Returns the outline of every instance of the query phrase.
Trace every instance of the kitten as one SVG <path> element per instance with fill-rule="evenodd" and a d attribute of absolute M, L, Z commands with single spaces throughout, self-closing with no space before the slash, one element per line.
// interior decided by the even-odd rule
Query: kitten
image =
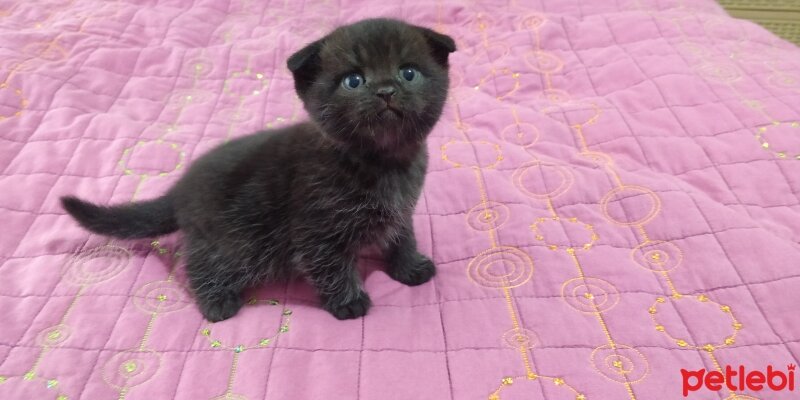
<path fill-rule="evenodd" d="M 456 50 L 453 39 L 428 29 L 389 19 L 370 19 L 339 28 L 288 57 L 287 66 L 294 76 L 295 88 L 312 121 L 285 128 L 261 132 L 229 142 L 200 157 L 185 174 L 162 198 L 109 207 L 97 206 L 70 196 L 62 198 L 63 207 L 87 230 L 120 238 L 142 238 L 166 234 L 180 229 L 184 235 L 189 283 L 204 317 L 213 322 L 233 317 L 243 305 L 242 290 L 268 280 L 277 280 L 299 272 L 316 288 L 324 308 L 339 320 L 364 316 L 371 304 L 355 266 L 360 248 L 376 243 L 382 249 L 391 278 L 408 285 L 420 285 L 436 274 L 433 262 L 417 250 L 411 218 L 424 181 L 428 159 L 426 138 L 441 114 L 448 92 L 448 54 Z"/>

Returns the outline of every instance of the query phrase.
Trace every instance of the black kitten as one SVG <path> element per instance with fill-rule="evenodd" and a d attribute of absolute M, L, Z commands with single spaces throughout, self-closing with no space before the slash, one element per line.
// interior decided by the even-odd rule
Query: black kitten
<path fill-rule="evenodd" d="M 73 197 L 62 197 L 63 207 L 88 230 L 121 238 L 143 238 L 183 230 L 189 280 L 203 315 L 212 322 L 233 317 L 243 304 L 242 290 L 264 281 L 284 278 L 297 270 L 318 290 L 324 308 L 340 319 L 363 317 L 371 303 L 354 265 L 361 247 L 377 243 L 385 254 L 389 276 L 407 285 L 420 285 L 436 274 L 432 261 L 417 251 L 411 218 L 424 181 L 428 157 L 425 140 L 442 112 L 448 89 L 448 54 L 456 50 L 453 39 L 430 30 L 387 19 L 373 19 L 342 27 L 290 56 L 287 63 L 311 121 L 282 129 L 257 133 L 222 145 L 197 160 L 179 182 L 161 198 L 110 207 L 96 206 Z"/>

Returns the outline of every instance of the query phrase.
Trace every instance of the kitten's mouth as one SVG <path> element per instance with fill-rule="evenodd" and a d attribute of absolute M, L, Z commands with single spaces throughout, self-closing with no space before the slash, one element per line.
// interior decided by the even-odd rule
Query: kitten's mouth
<path fill-rule="evenodd" d="M 400 110 L 393 107 L 387 105 L 387 107 L 378 112 L 378 116 L 386 118 L 387 117 L 393 117 L 398 118 L 402 117 L 402 113 Z"/>

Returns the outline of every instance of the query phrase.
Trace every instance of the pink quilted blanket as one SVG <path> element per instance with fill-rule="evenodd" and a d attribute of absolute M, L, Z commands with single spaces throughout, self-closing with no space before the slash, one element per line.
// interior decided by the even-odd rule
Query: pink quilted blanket
<path fill-rule="evenodd" d="M 184 1 L 0 0 L 0 380 L 0 399 L 664 399 L 791 399 L 800 391 L 792 364 L 800 362 L 800 270 L 800 51 L 751 23 L 730 19 L 712 0 L 496 0 L 492 1 L 408 0 L 376 3 L 356 0 L 200 0 Z M 302 282 L 260 288 L 237 317 L 214 325 L 203 321 L 186 289 L 178 236 L 135 242 L 110 241 L 83 231 L 58 205 L 58 196 L 72 193 L 105 204 L 154 197 L 164 192 L 194 158 L 230 138 L 305 118 L 285 66 L 286 56 L 338 24 L 373 16 L 393 16 L 455 36 L 460 50 L 452 56 L 452 92 L 445 114 L 429 140 L 432 161 L 414 222 L 421 249 L 439 265 L 435 281 L 412 289 L 387 278 L 379 259 L 366 257 L 360 265 L 375 306 L 365 318 L 341 323 L 319 308 L 312 290 Z"/>

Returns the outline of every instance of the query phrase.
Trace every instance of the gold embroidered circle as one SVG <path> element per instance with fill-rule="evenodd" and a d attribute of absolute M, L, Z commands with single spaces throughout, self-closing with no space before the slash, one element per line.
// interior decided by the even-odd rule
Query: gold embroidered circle
<path fill-rule="evenodd" d="M 594 245 L 599 238 L 592 225 L 583 223 L 574 217 L 570 218 L 554 217 L 547 218 L 543 217 L 537 219 L 530 227 L 534 234 L 536 239 L 541 242 L 551 250 L 564 250 L 568 252 L 574 253 L 575 251 L 588 250 Z"/>
<path fill-rule="evenodd" d="M 111 279 L 120 273 L 127 265 L 131 255 L 128 250 L 118 246 L 112 245 L 103 246 L 84 251 L 76 255 L 67 263 L 62 271 L 63 277 L 71 283 L 78 285 L 90 285 L 102 282 Z"/>
<path fill-rule="evenodd" d="M 548 387 L 545 392 L 552 393 L 554 389 L 558 395 L 554 398 L 563 399 L 570 399 L 585 400 L 588 398 L 564 380 L 564 378 L 540 375 L 534 372 L 531 372 L 526 375 L 516 376 L 507 376 L 500 378 L 499 387 L 488 396 L 488 400 L 501 400 L 501 394 L 503 399 L 514 399 L 531 398 L 531 393 L 539 393 L 543 387 L 552 385 L 555 389 Z"/>
<path fill-rule="evenodd" d="M 24 96 L 22 90 L 18 88 L 12 88 L 6 83 L 0 83 L 0 122 L 6 119 L 20 116 L 25 108 L 28 106 L 28 101 Z"/>
<path fill-rule="evenodd" d="M 549 88 L 551 89 L 546 89 L 542 91 L 542 95 L 550 102 L 555 104 L 559 104 L 567 102 L 571 100 L 571 95 L 567 92 L 563 90 L 559 89 L 555 89 Z"/>
<path fill-rule="evenodd" d="M 784 73 L 773 73 L 768 79 L 768 81 L 772 86 L 783 89 L 791 89 L 800 88 L 800 78 Z"/>
<path fill-rule="evenodd" d="M 197 78 L 201 77 L 205 77 L 209 75 L 213 69 L 213 61 L 207 58 L 195 58 L 187 62 L 185 67 L 186 74 Z"/>
<path fill-rule="evenodd" d="M 239 123 L 251 120 L 253 117 L 253 112 L 246 108 L 226 108 L 217 113 L 220 119 L 232 123 Z"/>
<path fill-rule="evenodd" d="M 442 159 L 457 167 L 467 166 L 467 167 L 491 169 L 498 165 L 503 159 L 501 148 L 498 144 L 482 140 L 474 141 L 451 140 L 441 146 Z"/>
<path fill-rule="evenodd" d="M 192 104 L 201 104 L 210 101 L 213 97 L 212 93 L 206 90 L 192 89 L 178 89 L 169 94 L 166 103 L 166 107 L 173 109 L 182 109 Z"/>
<path fill-rule="evenodd" d="M 57 324 L 59 325 L 52 326 L 41 331 L 37 337 L 37 343 L 42 346 L 51 347 L 55 347 L 66 341 L 70 337 L 72 330 L 70 326 L 63 324 Z"/>
<path fill-rule="evenodd" d="M 183 167 L 186 155 L 177 143 L 166 142 L 161 140 L 153 141 L 139 141 L 134 145 L 123 150 L 122 157 L 118 163 L 126 175 L 136 175 L 141 177 L 148 176 L 164 176 Z M 170 165 L 165 168 L 164 165 Z"/>
<path fill-rule="evenodd" d="M 484 13 L 480 12 L 475 15 L 474 19 L 471 23 L 471 28 L 479 32 L 484 32 L 492 26 L 497 24 L 489 15 Z"/>
<path fill-rule="evenodd" d="M 527 123 L 517 123 L 508 126 L 501 132 L 501 136 L 504 141 L 524 147 L 531 147 L 537 142 L 540 136 L 540 131 L 534 125 Z"/>
<path fill-rule="evenodd" d="M 719 64 L 707 63 L 697 67 L 698 73 L 706 79 L 723 83 L 731 83 L 741 78 L 741 73 L 739 69 L 731 64 Z"/>
<path fill-rule="evenodd" d="M 514 94 L 521 86 L 520 77 L 520 73 L 514 71 L 508 67 L 496 68 L 493 65 L 489 72 L 481 78 L 477 85 L 472 88 L 476 91 L 483 89 L 490 92 L 491 95 L 495 96 L 496 100 L 502 100 Z"/>
<path fill-rule="evenodd" d="M 134 304 L 141 310 L 147 313 L 166 313 L 180 310 L 191 304 L 191 300 L 185 289 L 178 283 L 171 281 L 156 281 L 147 284 L 138 289 L 134 297 Z"/>
<path fill-rule="evenodd" d="M 231 74 L 229 78 L 224 81 L 223 86 L 223 92 L 230 96 L 242 98 L 253 96 L 257 96 L 263 93 L 268 86 L 268 81 L 266 77 L 263 73 L 253 71 L 248 69 L 244 71 L 236 71 Z"/>
<path fill-rule="evenodd" d="M 115 389 L 120 390 L 124 388 L 130 388 L 141 384 L 147 381 L 154 376 L 160 367 L 161 363 L 161 355 L 153 350 L 147 349 L 141 350 L 135 349 L 120 352 L 115 354 L 105 362 L 102 371 L 103 380 L 110 386 Z"/>
<path fill-rule="evenodd" d="M 534 332 L 524 328 L 514 328 L 504 333 L 503 338 L 503 342 L 508 346 L 515 349 L 523 348 L 528 349 L 532 348 L 539 343 L 539 338 Z"/>
<path fill-rule="evenodd" d="M 36 372 L 29 371 L 21 375 L 0 375 L 0 399 L 41 399 L 68 400 L 68 396 L 65 394 L 64 385 L 60 380 L 37 375 Z"/>
<path fill-rule="evenodd" d="M 683 348 L 710 351 L 720 348 L 730 346 L 734 344 L 742 325 L 735 317 L 730 307 L 714 301 L 704 294 L 693 296 L 674 294 L 668 297 L 658 297 L 648 310 L 656 330 L 663 333 L 679 347 Z M 674 334 L 677 332 L 682 332 L 688 329 L 682 317 L 664 315 L 669 311 L 676 308 L 677 304 L 691 302 L 694 307 L 702 307 L 703 313 L 716 313 L 717 315 L 708 314 L 704 315 L 697 314 L 693 320 L 701 320 L 707 323 L 714 322 L 711 326 L 716 327 L 728 325 L 730 332 L 714 340 L 709 340 L 702 343 L 693 343 L 692 338 Z M 718 332 L 710 333 L 692 329 L 695 338 L 709 337 Z M 718 320 L 720 312 L 723 320 L 727 320 L 727 324 L 720 324 Z M 661 310 L 664 304 L 669 304 L 668 310 Z"/>
<path fill-rule="evenodd" d="M 502 246 L 489 249 L 479 254 L 471 260 L 467 267 L 468 277 L 474 282 L 482 286 L 493 288 L 510 288 L 519 286 L 524 284 L 530 280 L 532 276 L 534 267 L 531 258 L 524 252 L 516 248 L 507 246 Z"/>
<path fill-rule="evenodd" d="M 800 160 L 800 121 L 792 121 L 784 122 L 776 121 L 771 124 L 761 126 L 756 129 L 756 138 L 760 144 L 761 148 L 771 153 L 776 157 L 780 159 L 789 159 Z"/>
<path fill-rule="evenodd" d="M 665 272 L 670 271 L 676 268 L 681 264 L 683 257 L 681 250 L 672 243 L 663 241 L 650 241 L 639 245 L 631 251 L 631 258 L 639 265 L 653 272 Z"/>
<path fill-rule="evenodd" d="M 469 226 L 478 231 L 487 231 L 498 228 L 504 224 L 508 219 L 510 214 L 507 206 L 501 203 L 490 201 L 479 204 L 472 208 L 467 215 L 467 221 Z"/>
<path fill-rule="evenodd" d="M 644 379 L 649 374 L 649 364 L 646 357 L 639 351 L 627 345 L 616 344 L 612 346 L 604 345 L 596 348 L 591 354 L 590 358 L 595 369 L 608 379 L 621 383 L 635 384 Z"/>
<path fill-rule="evenodd" d="M 248 339 L 247 343 L 236 337 L 242 331 L 236 328 L 237 324 L 242 322 L 243 320 L 239 318 L 226 320 L 208 324 L 200 330 L 200 335 L 206 337 L 211 348 L 216 349 L 232 350 L 236 353 L 240 353 L 250 349 L 267 347 L 273 344 L 278 336 L 289 331 L 291 317 L 293 313 L 290 309 L 283 307 L 278 307 L 281 303 L 274 299 L 260 300 L 253 298 L 246 303 L 245 307 L 250 307 L 260 305 L 268 305 L 276 311 L 261 310 L 259 314 L 265 317 L 274 316 L 279 313 L 280 318 L 274 332 L 270 334 L 266 333 L 262 336 Z M 250 323 L 254 322 L 251 320 L 246 320 Z"/>
<path fill-rule="evenodd" d="M 551 199 L 559 196 L 567 192 L 574 182 L 574 177 L 571 171 L 565 167 L 560 165 L 536 160 L 524 164 L 512 173 L 512 179 L 517 188 L 525 194 L 531 197 L 539 199 Z"/>
<path fill-rule="evenodd" d="M 545 16 L 541 14 L 535 13 L 531 13 L 522 18 L 518 26 L 519 30 L 529 30 L 533 31 L 538 29 L 548 21 Z"/>
<path fill-rule="evenodd" d="M 568 280 L 562 286 L 561 295 L 564 300 L 569 306 L 578 311 L 584 313 L 602 313 L 611 309 L 617 305 L 620 299 L 620 294 L 614 285 L 609 282 L 602 279 L 591 277 L 581 277 Z"/>
<path fill-rule="evenodd" d="M 563 69 L 564 63 L 560 58 L 549 52 L 538 50 L 534 50 L 534 51 L 527 53 L 524 58 L 529 67 L 534 71 L 543 74 L 551 74 L 559 72 Z"/>
<path fill-rule="evenodd" d="M 661 209 L 661 201 L 657 194 L 648 188 L 632 185 L 624 185 L 613 189 L 606 194 L 601 200 L 600 204 L 604 215 L 609 221 L 624 226 L 643 225 L 649 222 L 658 215 Z"/>
<path fill-rule="evenodd" d="M 614 162 L 612 158 L 606 154 L 598 152 L 589 151 L 585 151 L 578 154 L 600 165 L 609 166 L 613 166 Z"/>

